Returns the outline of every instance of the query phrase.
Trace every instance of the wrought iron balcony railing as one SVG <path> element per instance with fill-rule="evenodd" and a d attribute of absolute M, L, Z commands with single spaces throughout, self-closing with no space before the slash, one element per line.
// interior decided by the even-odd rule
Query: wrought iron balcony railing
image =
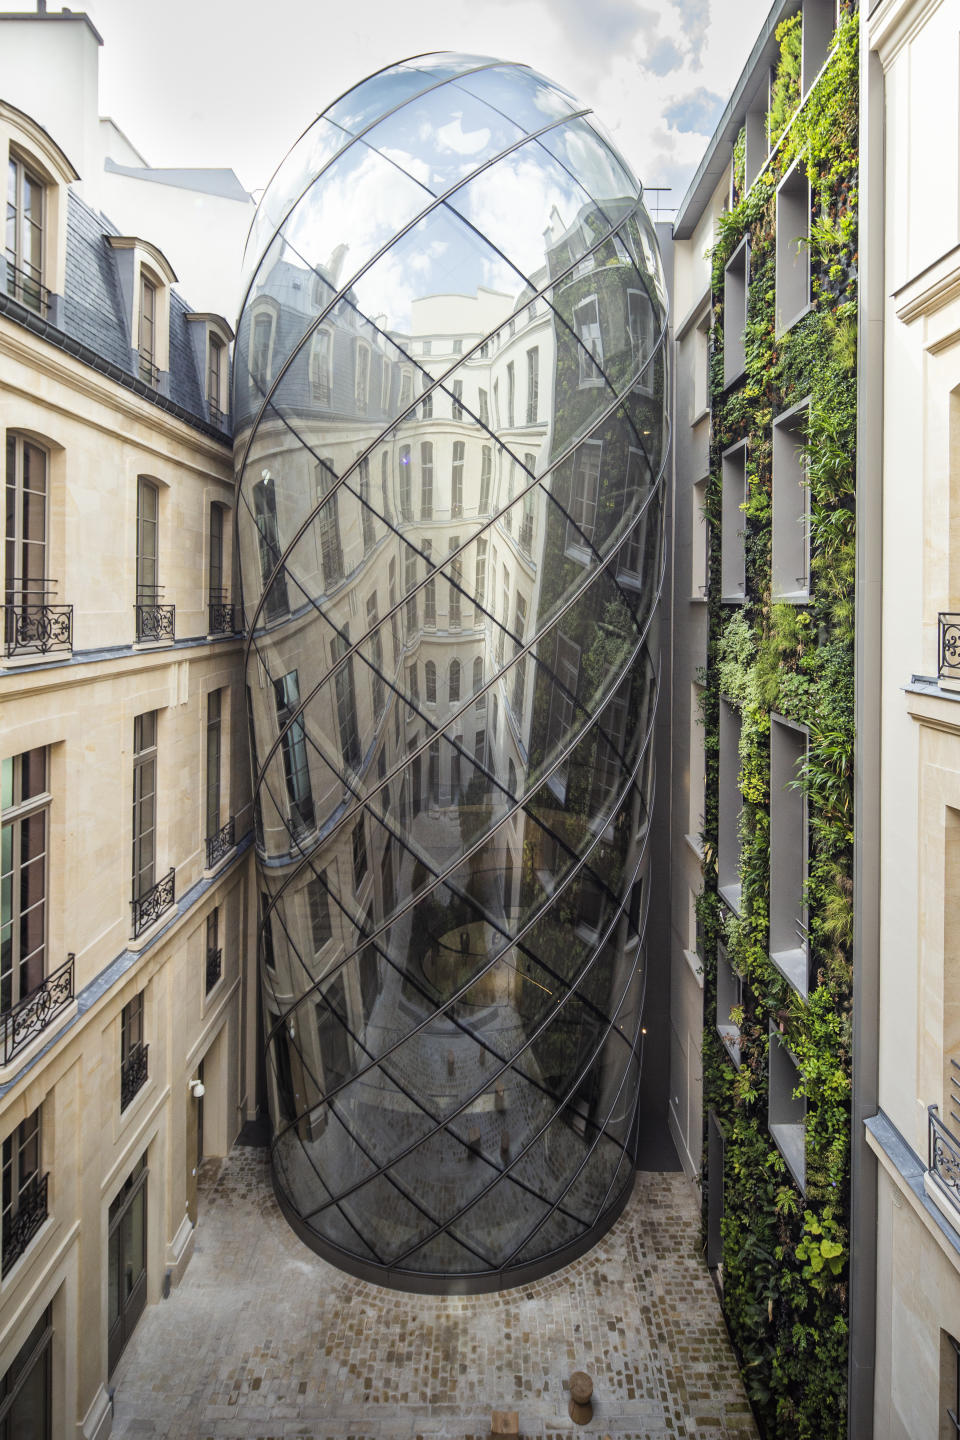
<path fill-rule="evenodd" d="M 960 1229 L 960 1141 L 943 1122 L 936 1105 L 929 1105 L 928 1110 L 928 1172 L 940 1190 L 950 1201 L 957 1212 L 957 1222 Z"/>
<path fill-rule="evenodd" d="M 3 1064 L 7 1065 L 42 1032 L 71 1003 L 75 996 L 74 979 L 75 956 L 71 952 L 63 964 L 9 1010 L 0 1017 L 3 1035 Z"/>
<path fill-rule="evenodd" d="M 205 989 L 208 994 L 221 978 L 222 970 L 222 948 L 207 950 L 206 958 Z"/>
<path fill-rule="evenodd" d="M 225 424 L 228 412 L 222 409 L 215 399 L 210 399 L 208 403 L 210 420 L 212 424 L 219 428 L 225 428 Z"/>
<path fill-rule="evenodd" d="M 43 317 L 48 315 L 51 291 L 28 272 L 12 264 L 8 257 L 6 264 L 6 284 L 7 294 L 24 306 Z"/>
<path fill-rule="evenodd" d="M 208 634 L 232 634 L 236 632 L 235 615 L 235 608 L 229 601 L 228 592 L 224 590 L 211 590 L 208 599 Z"/>
<path fill-rule="evenodd" d="M 72 652 L 73 606 L 54 603 L 56 582 L 49 582 L 36 586 L 14 579 L 6 589 L 4 609 L 4 638 L 5 652 L 8 657 L 21 654 L 44 654 L 61 651 Z"/>
<path fill-rule="evenodd" d="M 148 1079 L 148 1044 L 138 1044 L 132 1048 L 121 1066 L 121 1112 L 127 1107 Z"/>
<path fill-rule="evenodd" d="M 134 896 L 132 903 L 133 938 L 137 938 L 149 928 L 175 901 L 175 867 L 171 868 L 166 874 L 141 896 Z"/>
<path fill-rule="evenodd" d="M 960 613 L 940 612 L 938 616 L 938 678 L 960 679 Z"/>
<path fill-rule="evenodd" d="M 21 1192 L 16 1210 L 4 1214 L 2 1228 L 2 1260 L 0 1271 L 4 1276 L 22 1255 L 47 1218 L 48 1174 L 34 1175 Z"/>
<path fill-rule="evenodd" d="M 153 591 L 139 591 L 135 607 L 136 613 L 136 638 L 138 642 L 152 641 L 175 640 L 175 605 L 163 603 L 160 598 L 162 592 L 159 588 Z"/>
<path fill-rule="evenodd" d="M 159 370 L 149 353 L 140 352 L 138 358 L 138 366 L 139 378 L 156 389 L 159 382 Z"/>
<path fill-rule="evenodd" d="M 235 847 L 235 828 L 234 817 L 231 816 L 226 823 L 213 835 L 206 838 L 206 869 L 212 869 L 226 855 Z"/>

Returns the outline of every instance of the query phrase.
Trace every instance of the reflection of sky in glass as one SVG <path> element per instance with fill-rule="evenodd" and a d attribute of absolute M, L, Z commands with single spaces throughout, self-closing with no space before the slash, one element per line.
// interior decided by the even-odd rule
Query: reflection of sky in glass
<path fill-rule="evenodd" d="M 575 176 L 594 199 L 602 205 L 606 199 L 636 195 L 637 184 L 605 146 L 585 119 L 575 119 L 550 130 L 541 137 L 539 143 Z"/>
<path fill-rule="evenodd" d="M 248 237 L 244 258 L 245 280 L 259 257 L 266 239 L 281 225 L 288 211 L 323 167 L 349 140 L 348 133 L 320 116 L 289 153 L 270 182 L 258 206 Z"/>
<path fill-rule="evenodd" d="M 572 98 L 565 94 L 557 87 L 532 71 L 519 67 L 498 66 L 463 78 L 455 82 L 455 88 L 468 91 L 513 120 L 527 132 L 539 130 L 551 121 L 569 114 L 578 108 Z"/>
<path fill-rule="evenodd" d="M 525 132 L 473 96 L 457 94 L 454 105 L 449 87 L 442 87 L 412 102 L 371 129 L 365 138 L 366 142 L 391 158 L 436 194 L 442 193 L 489 159 L 523 138 Z"/>

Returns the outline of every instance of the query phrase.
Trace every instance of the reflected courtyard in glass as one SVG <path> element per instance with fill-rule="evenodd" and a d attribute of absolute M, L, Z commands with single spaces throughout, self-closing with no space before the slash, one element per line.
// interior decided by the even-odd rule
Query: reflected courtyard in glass
<path fill-rule="evenodd" d="M 262 197 L 249 239 L 234 370 L 238 520 L 260 886 L 259 951 L 275 1190 L 286 1215 L 305 1241 L 342 1268 L 379 1282 L 421 1290 L 481 1290 L 523 1282 L 574 1258 L 612 1222 L 628 1198 L 635 1170 L 658 663 L 655 616 L 663 569 L 663 475 L 667 450 L 666 297 L 656 239 L 637 181 L 595 120 L 570 95 L 524 66 L 441 53 L 405 61 L 370 77 L 329 106 L 292 148 Z"/>

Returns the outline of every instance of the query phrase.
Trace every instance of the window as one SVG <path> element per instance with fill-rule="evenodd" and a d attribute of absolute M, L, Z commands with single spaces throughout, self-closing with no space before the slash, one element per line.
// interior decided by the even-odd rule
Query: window
<path fill-rule="evenodd" d="M 772 547 L 772 591 L 774 599 L 803 600 L 809 597 L 809 488 L 807 480 L 806 433 L 808 402 L 804 401 L 776 419 L 773 426 Z"/>
<path fill-rule="evenodd" d="M 350 643 L 348 630 L 345 626 L 343 632 L 331 640 L 331 663 L 336 667 L 334 678 L 337 718 L 343 764 L 347 769 L 360 770 L 362 755 L 358 727 L 358 719 L 354 680 L 353 657 L 349 656 L 345 659 Z"/>
<path fill-rule="evenodd" d="M 708 480 L 704 479 L 693 484 L 690 491 L 692 512 L 691 519 L 692 550 L 691 563 L 691 597 L 699 599 L 706 599 L 708 594 L 709 576 L 709 529 L 706 510 Z"/>
<path fill-rule="evenodd" d="M 495 380 L 493 386 L 493 406 L 495 426 L 498 431 L 500 428 L 499 383 Z"/>
<path fill-rule="evenodd" d="M 317 523 L 319 534 L 321 562 L 325 586 L 328 590 L 341 581 L 344 576 L 343 554 L 339 518 L 339 494 L 335 491 L 330 491 L 317 512 Z"/>
<path fill-rule="evenodd" d="M 507 422 L 508 428 L 513 428 L 515 423 L 515 404 L 516 390 L 514 361 L 509 361 L 506 367 L 507 389 Z"/>
<path fill-rule="evenodd" d="M 156 604 L 159 595 L 158 578 L 158 529 L 159 493 L 157 485 L 143 477 L 138 478 L 137 543 L 136 570 L 137 604 Z"/>
<path fill-rule="evenodd" d="M 523 703 L 525 690 L 526 656 L 515 660 L 511 706 L 517 726 L 522 725 Z M 515 596 L 515 643 L 514 652 L 516 657 L 522 646 L 524 637 L 526 616 L 526 601 L 518 590 Z"/>
<path fill-rule="evenodd" d="M 368 865 L 364 821 L 362 816 L 352 831 L 352 848 L 354 888 L 358 892 L 367 873 Z"/>
<path fill-rule="evenodd" d="M 486 705 L 486 693 L 483 689 L 484 681 L 484 664 L 482 656 L 476 656 L 473 662 L 472 673 L 472 692 L 476 699 L 476 709 L 481 711 Z"/>
<path fill-rule="evenodd" d="M 250 350 L 250 373 L 253 386 L 261 392 L 265 392 L 270 382 L 270 366 L 274 325 L 273 314 L 262 312 L 254 316 Z"/>
<path fill-rule="evenodd" d="M 428 577 L 423 588 L 424 600 L 424 625 L 432 628 L 436 627 L 436 582 L 433 576 L 432 553 L 432 542 L 425 537 L 421 542 L 421 548 L 425 558 Z"/>
<path fill-rule="evenodd" d="M 425 356 L 430 356 L 432 353 L 432 339 L 424 339 L 421 343 L 421 353 Z"/>
<path fill-rule="evenodd" d="M 206 933 L 205 993 L 209 993 L 219 981 L 222 975 L 222 950 L 219 943 L 219 908 L 215 907 L 207 916 Z"/>
<path fill-rule="evenodd" d="M 419 706 L 419 676 L 418 665 L 415 660 L 407 667 L 408 683 L 408 694 L 411 705 L 411 714 L 412 712 L 412 706 Z"/>
<path fill-rule="evenodd" d="M 462 404 L 463 390 L 463 380 L 454 380 L 452 383 L 452 391 L 453 395 L 452 404 L 452 419 L 455 421 L 462 421 L 463 417 L 463 408 Z"/>
<path fill-rule="evenodd" d="M 428 441 L 422 441 L 420 447 L 420 466 L 421 488 L 420 515 L 421 521 L 433 519 L 433 443 Z"/>
<path fill-rule="evenodd" d="M 217 502 L 210 505 L 210 518 L 208 564 L 208 603 L 212 606 L 222 606 L 226 600 L 226 590 L 224 586 L 224 507 Z"/>
<path fill-rule="evenodd" d="M 461 665 L 459 660 L 453 659 L 450 663 L 448 673 L 448 699 L 451 704 L 458 703 L 460 699 L 461 685 Z"/>
<path fill-rule="evenodd" d="M 527 403 L 526 422 L 529 426 L 538 422 L 539 370 L 539 347 L 533 347 L 527 350 Z"/>
<path fill-rule="evenodd" d="M 52 1345 L 53 1339 L 52 1306 L 48 1305 L 0 1380 L 0 1435 L 5 1440 L 17 1440 L 21 1437 L 29 1437 L 33 1440 L 51 1440 L 53 1432 L 52 1407 Z"/>
<path fill-rule="evenodd" d="M 656 319 L 651 298 L 646 291 L 632 289 L 627 291 L 628 305 L 628 328 L 632 362 L 635 372 L 640 372 L 637 386 L 648 393 L 652 390 L 653 372 L 653 357 L 656 345 Z"/>
<path fill-rule="evenodd" d="M 558 758 L 570 738 L 573 726 L 580 669 L 581 648 L 558 631 L 551 688 L 547 735 L 548 761 Z M 548 782 L 563 801 L 566 794 L 567 761 L 565 757 Z"/>
<path fill-rule="evenodd" d="M 744 600 L 746 593 L 745 505 L 747 497 L 746 447 L 742 444 L 729 449 L 722 457 L 721 536 L 721 592 L 723 600 Z"/>
<path fill-rule="evenodd" d="M 253 487 L 254 513 L 257 532 L 257 541 L 262 584 L 267 584 L 281 555 L 279 536 L 275 485 L 269 471 L 264 469 L 261 478 Z M 285 571 L 281 565 L 265 597 L 264 611 L 267 621 L 287 615 L 289 608 Z"/>
<path fill-rule="evenodd" d="M 148 1046 L 144 1042 L 144 992 L 141 991 L 123 1007 L 121 1014 L 121 1111 L 126 1108 L 148 1079 L 147 1065 Z"/>
<path fill-rule="evenodd" d="M 481 766 L 484 765 L 486 749 L 486 734 L 485 730 L 481 729 L 475 732 L 474 753 L 474 757 L 477 764 Z"/>
<path fill-rule="evenodd" d="M 404 559 L 404 577 L 405 593 L 408 597 L 406 601 L 406 621 L 407 639 L 410 640 L 415 635 L 417 628 L 417 598 L 414 592 L 417 579 L 417 554 L 412 548 L 408 547 Z"/>
<path fill-rule="evenodd" d="M 220 828 L 221 798 L 221 757 L 222 691 L 218 689 L 208 693 L 207 702 L 206 746 L 206 825 L 205 836 L 209 839 L 217 835 Z"/>
<path fill-rule="evenodd" d="M 382 511 L 383 519 L 388 525 L 392 525 L 392 508 L 390 500 L 390 462 L 389 451 L 383 450 L 381 457 L 381 477 Z"/>
<path fill-rule="evenodd" d="M 741 720 L 739 711 L 726 700 L 721 699 L 719 733 L 718 854 L 717 858 L 718 888 L 721 896 L 732 909 L 739 914 L 741 899 L 740 860 L 740 817 L 742 806 L 739 751 Z"/>
<path fill-rule="evenodd" d="M 2 1143 L 2 1272 L 4 1276 L 21 1256 L 47 1216 L 47 1176 L 41 1176 L 41 1112 L 37 1107 Z"/>
<path fill-rule="evenodd" d="M 796 1058 L 787 1048 L 779 1032 L 771 1020 L 769 1028 L 769 1075 L 768 1128 L 800 1190 L 804 1192 L 806 1179 L 805 1154 L 806 1098 L 795 1093 L 801 1086 L 802 1078 Z"/>
<path fill-rule="evenodd" d="M 0 870 L 0 894 L 2 898 L 2 919 L 0 923 L 0 1011 L 5 1012 L 39 987 L 46 974 L 46 923 L 48 812 L 51 798 L 48 792 L 48 755 L 42 746 L 3 760 L 0 766 L 0 808 L 3 816 Z"/>
<path fill-rule="evenodd" d="M 525 554 L 530 555 L 532 550 L 534 523 L 534 501 L 532 488 L 527 488 L 523 496 L 520 529 L 520 545 Z M 528 451 L 524 456 L 524 465 L 527 472 L 524 478 L 524 484 L 528 485 L 535 473 L 536 465 L 536 456 Z"/>
<path fill-rule="evenodd" d="M 960 1344 L 948 1331 L 941 1330 L 940 1377 L 940 1405 L 941 1419 L 939 1433 L 940 1437 L 951 1437 L 960 1436 Z"/>
<path fill-rule="evenodd" d="M 388 576 L 390 616 L 393 668 L 396 669 L 401 648 L 399 628 L 399 620 L 396 608 L 397 598 L 396 559 L 392 557 L 389 562 Z"/>
<path fill-rule="evenodd" d="M 210 334 L 208 341 L 208 359 L 207 396 L 210 416 L 213 423 L 218 423 L 223 415 L 224 380 L 225 376 L 225 345 L 217 336 Z"/>
<path fill-rule="evenodd" d="M 461 518 L 463 513 L 463 481 L 465 450 L 465 441 L 455 441 L 453 445 L 453 453 L 451 477 L 451 506 L 450 513 L 452 519 Z"/>
<path fill-rule="evenodd" d="M 281 733 L 281 747 L 285 786 L 288 799 L 289 819 L 295 834 L 312 829 L 314 822 L 314 809 L 303 716 L 298 714 L 292 719 L 300 704 L 298 672 L 293 669 L 274 683 L 274 697 L 278 729 Z"/>
<path fill-rule="evenodd" d="M 805 162 L 802 158 L 796 162 L 778 186 L 776 200 L 776 330 L 778 335 L 790 328 L 808 309 L 810 301 L 810 252 L 809 243 L 811 212 L 811 197 Z"/>
<path fill-rule="evenodd" d="M 460 536 L 454 536 L 449 539 L 449 553 L 452 557 L 449 562 L 450 581 L 449 586 L 449 600 L 448 623 L 450 629 L 460 629 L 462 621 L 461 605 L 462 559 L 457 553 L 460 546 Z"/>
<path fill-rule="evenodd" d="M 19 159 L 10 154 L 8 165 L 8 183 L 6 225 L 6 239 L 7 293 L 28 308 L 42 314 L 46 312 L 47 292 L 42 284 L 43 272 L 44 214 L 45 197 L 43 181 Z"/>
<path fill-rule="evenodd" d="M 433 392 L 427 389 L 432 383 L 430 376 L 424 376 L 422 383 L 421 410 L 421 417 L 424 421 L 432 419 L 433 415 Z"/>
<path fill-rule="evenodd" d="M 805 795 L 796 783 L 802 775 L 807 755 L 807 733 L 779 716 L 771 715 L 770 736 L 770 863 L 769 940 L 771 960 L 793 987 L 805 998 L 808 992 L 807 912 L 804 899 L 807 873 L 808 834 Z"/>
<path fill-rule="evenodd" d="M 502 569 L 502 621 L 497 633 L 496 656 L 497 666 L 503 666 L 505 636 L 509 622 L 510 572 L 505 564 Z"/>
<path fill-rule="evenodd" d="M 381 359 L 381 410 L 385 415 L 389 410 L 389 404 L 391 388 L 391 363 L 384 355 Z"/>
<path fill-rule="evenodd" d="M 373 547 L 375 543 L 375 531 L 373 513 L 370 501 L 369 457 L 365 456 L 358 462 L 361 521 L 364 554 L 368 553 Z"/>
<path fill-rule="evenodd" d="M 716 1029 L 736 1068 L 740 1067 L 740 1028 L 732 1013 L 742 1005 L 743 983 L 741 977 L 734 971 L 725 946 L 719 942 L 717 957 L 717 984 Z"/>
<path fill-rule="evenodd" d="M 480 515 L 489 515 L 492 468 L 492 446 L 484 445 L 481 450 L 481 466 L 480 493 L 478 511 Z"/>
<path fill-rule="evenodd" d="M 383 676 L 383 662 L 382 643 L 379 625 L 377 593 L 373 592 L 366 600 L 366 619 L 369 638 L 369 651 L 372 662 L 371 682 L 372 700 L 375 724 L 379 724 L 385 708 L 385 690 Z"/>
<path fill-rule="evenodd" d="M 499 717 L 499 700 L 495 690 L 493 697 L 491 730 L 494 742 L 498 741 Z"/>
<path fill-rule="evenodd" d="M 474 596 L 476 605 L 482 607 L 485 602 L 487 554 L 488 544 L 487 538 L 479 537 L 476 543 L 475 578 Z"/>
<path fill-rule="evenodd" d="M 440 766 L 439 745 L 439 739 L 435 739 L 430 742 L 428 750 L 428 795 L 430 803 L 435 806 L 439 804 L 439 770 Z"/>
<path fill-rule="evenodd" d="M 356 345 L 355 366 L 355 402 L 358 413 L 365 414 L 368 407 L 370 368 L 370 350 L 367 344 L 358 340 Z"/>
<path fill-rule="evenodd" d="M 573 313 L 574 331 L 580 343 L 578 354 L 580 386 L 602 384 L 603 346 L 597 297 L 592 295 L 576 306 Z"/>
<path fill-rule="evenodd" d="M 399 401 L 399 407 L 401 411 L 405 410 L 411 403 L 413 396 L 413 377 L 412 370 L 408 367 L 404 367 L 401 372 L 401 377 Z"/>
<path fill-rule="evenodd" d="M 593 539 L 596 520 L 602 446 L 601 441 L 586 441 L 578 447 L 573 458 L 573 470 L 569 520 L 567 526 L 566 549 L 573 552 L 576 558 L 584 561 L 588 558 L 587 551 Z"/>
<path fill-rule="evenodd" d="M 321 404 L 329 404 L 332 392 L 332 335 L 328 329 L 321 327 L 315 331 L 311 338 L 309 356 L 309 376 L 312 400 Z"/>
<path fill-rule="evenodd" d="M 158 375 L 156 356 L 157 287 L 141 268 L 140 275 L 139 320 L 139 338 L 138 343 L 140 379 L 151 385 L 157 385 Z"/>
<path fill-rule="evenodd" d="M 482 426 L 489 427 L 489 406 L 488 391 L 481 387 L 478 391 L 478 398 L 479 420 Z M 482 354 L 483 346 L 480 350 Z"/>
<path fill-rule="evenodd" d="M 400 446 L 400 463 L 399 498 L 401 519 L 405 521 L 412 521 L 413 517 L 412 506 L 411 449 L 410 445 L 406 444 Z"/>
<path fill-rule="evenodd" d="M 8 431 L 6 442 L 6 529 L 4 559 L 5 579 L 5 602 L 8 607 L 43 606 L 47 598 L 48 484 L 48 461 L 46 453 L 30 440 Z M 9 608 L 6 613 L 7 642 L 13 640 L 16 633 L 16 617 Z"/>
<path fill-rule="evenodd" d="M 745 238 L 737 248 L 725 267 L 723 291 L 724 302 L 723 333 L 723 383 L 726 388 L 744 373 L 745 365 L 744 334 L 748 313 L 749 259 L 749 241 Z"/>
<path fill-rule="evenodd" d="M 502 522 L 507 531 L 512 535 L 513 527 L 513 515 L 512 506 L 515 490 L 515 480 L 516 462 L 512 457 L 509 461 L 507 494 L 506 507 L 502 516 Z"/>
<path fill-rule="evenodd" d="M 436 664 L 431 660 L 427 660 L 424 667 L 425 677 L 425 699 L 428 704 L 436 704 L 437 700 L 437 685 Z"/>
<path fill-rule="evenodd" d="M 143 899 L 155 884 L 157 720 L 158 712 L 152 710 L 134 718 L 133 819 L 133 851 L 132 860 L 134 901 Z"/>

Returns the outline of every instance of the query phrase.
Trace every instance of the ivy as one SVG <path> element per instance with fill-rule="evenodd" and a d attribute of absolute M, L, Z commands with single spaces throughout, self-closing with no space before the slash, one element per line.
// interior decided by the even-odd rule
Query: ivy
<path fill-rule="evenodd" d="M 856 355 L 857 318 L 858 30 L 856 14 L 844 4 L 829 64 L 800 106 L 800 15 L 781 24 L 769 122 L 774 154 L 748 191 L 742 190 L 742 131 L 734 152 L 734 206 L 718 220 L 712 263 L 714 317 L 711 380 L 713 426 L 706 516 L 715 536 L 721 532 L 721 453 L 747 439 L 748 498 L 744 506 L 747 597 L 742 607 L 721 605 L 719 545 L 711 546 L 708 655 L 701 701 L 707 772 L 703 841 L 703 890 L 696 903 L 703 939 L 705 1006 L 703 1053 L 705 1099 L 724 1135 L 723 1306 L 756 1414 L 767 1435 L 837 1440 L 846 1434 L 847 1301 L 853 896 L 852 865 L 853 810 Z M 806 795 L 810 840 L 807 887 L 812 988 L 805 1000 L 789 985 L 769 956 L 769 740 L 771 712 L 804 724 L 809 732 L 808 759 L 797 783 Z M 806 434 L 811 550 L 810 598 L 802 605 L 774 602 L 770 584 L 773 419 L 802 400 L 808 400 Z M 805 166 L 813 199 L 810 250 L 813 304 L 785 336 L 775 331 L 775 190 L 782 177 L 797 162 Z M 740 713 L 741 914 L 730 914 L 717 893 L 719 702 L 722 695 Z M 769 1048 L 771 1029 L 795 1056 L 806 1110 L 806 1186 L 802 1196 L 767 1128 Z M 745 375 L 728 390 L 723 388 L 723 271 L 744 235 L 750 240 L 749 318 L 745 336 Z M 740 1066 L 736 1069 L 716 1030 L 716 952 L 720 942 L 743 985 L 743 1003 L 734 1014 L 740 1029 Z M 705 1145 L 704 1194 L 709 1190 Z"/>

